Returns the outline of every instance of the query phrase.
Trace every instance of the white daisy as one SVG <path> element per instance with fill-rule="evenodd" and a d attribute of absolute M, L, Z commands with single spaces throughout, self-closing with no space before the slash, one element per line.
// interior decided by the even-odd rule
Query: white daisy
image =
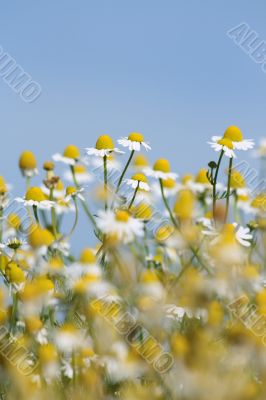
<path fill-rule="evenodd" d="M 168 198 L 176 195 L 178 191 L 178 187 L 175 181 L 175 180 L 169 178 L 162 181 L 164 190 L 164 194 L 166 198 Z M 156 196 L 161 198 L 161 189 L 159 184 L 157 183 L 156 183 L 152 186 L 152 190 Z"/>
<path fill-rule="evenodd" d="M 208 229 L 201 232 L 205 235 L 217 237 L 212 241 L 212 244 L 222 243 L 222 239 L 224 238 L 235 237 L 238 243 L 245 247 L 250 247 L 251 243 L 250 242 L 253 238 L 251 234 L 250 233 L 250 229 L 241 226 L 236 223 L 231 224 L 227 224 L 223 226 L 222 231 L 217 230 L 213 225 L 211 220 L 207 219 L 202 219 L 202 224 Z"/>
<path fill-rule="evenodd" d="M 110 154 L 107 159 L 107 167 L 108 171 L 119 171 L 121 167 L 121 163 L 117 160 L 116 160 L 112 154 Z M 91 159 L 90 163 L 92 167 L 92 171 L 93 173 L 100 168 L 102 171 L 103 167 L 103 162 L 100 158 L 96 157 Z"/>
<path fill-rule="evenodd" d="M 98 213 L 97 224 L 98 228 L 105 234 L 113 237 L 124 243 L 128 243 L 133 241 L 136 236 L 142 237 L 144 235 L 143 226 L 143 222 L 139 220 L 134 218 L 125 210 L 117 210 L 114 212 L 110 210 L 105 211 L 101 211 Z"/>
<path fill-rule="evenodd" d="M 63 154 L 57 153 L 52 156 L 53 160 L 59 162 L 72 166 L 74 166 L 76 163 L 80 158 L 80 153 L 78 148 L 74 145 L 70 145 L 66 147 Z"/>
<path fill-rule="evenodd" d="M 144 168 L 143 172 L 148 176 L 158 179 L 162 179 L 165 180 L 170 179 L 174 180 L 179 176 L 175 173 L 171 172 L 170 164 L 168 160 L 164 159 L 158 159 L 155 163 L 152 169 L 151 167 Z"/>
<path fill-rule="evenodd" d="M 103 135 L 98 138 L 95 147 L 90 148 L 86 148 L 87 153 L 89 156 L 93 155 L 99 157 L 108 157 L 113 153 L 119 153 L 123 154 L 123 152 L 119 149 L 114 147 L 113 141 L 112 140 L 110 136 L 106 135 Z"/>
<path fill-rule="evenodd" d="M 24 206 L 35 206 L 40 209 L 44 209 L 43 210 L 52 208 L 55 204 L 53 201 L 47 200 L 47 198 L 40 187 L 30 187 L 27 191 L 25 196 L 24 198 L 18 197 L 14 200 L 20 203 L 23 203 Z"/>
<path fill-rule="evenodd" d="M 254 141 L 251 139 L 244 139 L 241 131 L 238 127 L 234 126 L 229 126 L 224 133 L 223 137 L 219 136 L 212 136 L 212 142 L 208 142 L 215 151 L 219 151 L 223 150 L 225 153 L 225 155 L 231 158 L 236 156 L 233 150 L 243 150 L 245 151 L 254 148 Z"/>
<path fill-rule="evenodd" d="M 131 151 L 140 151 L 142 146 L 144 147 L 146 151 L 151 150 L 151 148 L 148 143 L 144 141 L 144 138 L 142 134 L 136 132 L 132 132 L 128 137 L 122 137 L 122 138 L 118 140 L 118 143 L 124 147 L 130 148 L 128 149 Z"/>
<path fill-rule="evenodd" d="M 74 187 L 67 187 L 66 192 L 66 194 L 65 201 L 68 202 L 72 199 L 77 197 L 82 201 L 83 201 L 84 203 L 85 199 L 82 194 L 84 191 L 84 189 L 83 188 L 77 189 Z"/>
<path fill-rule="evenodd" d="M 134 174 L 131 179 L 127 179 L 126 178 L 125 183 L 130 186 L 134 189 L 138 188 L 145 191 L 150 191 L 150 187 L 147 181 L 147 179 L 145 175 L 141 173 L 137 173 L 139 174 Z"/>

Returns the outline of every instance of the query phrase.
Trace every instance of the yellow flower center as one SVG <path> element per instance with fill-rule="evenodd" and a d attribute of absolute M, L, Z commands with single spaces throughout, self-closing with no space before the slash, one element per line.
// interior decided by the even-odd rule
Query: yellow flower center
<path fill-rule="evenodd" d="M 223 228 L 221 237 L 222 241 L 222 243 L 227 244 L 235 244 L 236 242 L 235 232 L 235 228 L 233 224 L 225 224 Z"/>
<path fill-rule="evenodd" d="M 86 173 L 86 167 L 82 165 L 77 165 L 73 167 L 75 168 L 74 169 L 75 173 L 81 174 L 82 173 Z"/>
<path fill-rule="evenodd" d="M 184 219 L 188 219 L 192 218 L 193 214 L 194 206 L 194 198 L 193 193 L 189 190 L 181 190 L 179 194 L 178 198 L 174 206 L 174 212 L 179 218 Z"/>
<path fill-rule="evenodd" d="M 66 188 L 66 195 L 69 196 L 70 196 L 76 193 L 77 191 L 78 190 L 74 187 L 70 186 Z"/>
<path fill-rule="evenodd" d="M 137 142 L 141 142 L 140 143 L 144 141 L 144 138 L 142 134 L 135 132 L 133 132 L 128 136 L 128 140 Z"/>
<path fill-rule="evenodd" d="M 59 180 L 56 186 L 56 190 L 61 191 L 64 189 L 64 185 L 62 181 L 60 180 Z"/>
<path fill-rule="evenodd" d="M 42 363 L 48 363 L 57 359 L 57 351 L 53 344 L 49 343 L 47 344 L 41 345 L 39 348 L 39 358 Z"/>
<path fill-rule="evenodd" d="M 181 182 L 184 184 L 188 183 L 188 182 L 193 180 L 193 175 L 191 174 L 186 174 L 182 177 Z"/>
<path fill-rule="evenodd" d="M 39 226 L 37 225 L 33 225 L 35 226 L 31 226 L 29 235 L 28 240 L 30 245 L 34 248 L 36 248 L 44 246 L 49 246 L 53 243 L 54 239 L 52 234 L 49 230 L 45 229 L 43 229 Z"/>
<path fill-rule="evenodd" d="M 42 190 L 38 187 L 32 187 L 27 190 L 25 197 L 26 200 L 31 200 L 39 202 L 43 201 L 47 199 L 45 195 Z"/>
<path fill-rule="evenodd" d="M 223 138 L 219 140 L 218 141 L 217 143 L 223 146 L 225 146 L 230 149 L 233 149 L 233 144 L 231 140 L 227 138 Z"/>
<path fill-rule="evenodd" d="M 173 233 L 174 231 L 174 227 L 170 225 L 165 225 L 163 226 L 158 228 L 156 232 L 155 236 L 158 241 L 164 241 L 168 239 Z"/>
<path fill-rule="evenodd" d="M 239 142 L 243 140 L 243 136 L 241 131 L 238 127 L 234 126 L 229 126 L 226 130 L 224 134 L 224 138 L 229 139 L 234 142 Z"/>
<path fill-rule="evenodd" d="M 21 224 L 20 217 L 16 214 L 12 213 L 8 215 L 8 219 L 7 219 L 9 226 L 13 227 L 15 229 L 19 229 L 19 228 Z"/>
<path fill-rule="evenodd" d="M 112 140 L 110 136 L 108 135 L 102 135 L 97 139 L 96 146 L 95 146 L 97 150 L 101 150 L 106 149 L 112 150 L 114 149 L 114 145 Z"/>
<path fill-rule="evenodd" d="M 94 264 L 96 262 L 96 258 L 95 254 L 92 249 L 88 248 L 85 248 L 81 253 L 80 258 L 80 262 L 83 264 Z"/>
<path fill-rule="evenodd" d="M 209 182 L 207 176 L 207 169 L 203 169 L 205 168 L 201 169 L 200 169 L 195 179 L 195 180 L 197 183 L 208 184 Z"/>
<path fill-rule="evenodd" d="M 155 163 L 153 167 L 154 170 L 157 171 L 161 171 L 166 173 L 170 172 L 170 164 L 168 160 L 166 159 L 158 159 Z"/>
<path fill-rule="evenodd" d="M 244 177 L 238 172 L 239 171 L 233 170 L 231 176 L 231 187 L 235 189 L 240 188 L 242 188 L 246 186 Z"/>
<path fill-rule="evenodd" d="M 141 182 L 147 183 L 147 179 L 145 175 L 141 173 L 136 173 L 138 174 L 134 174 L 131 179 L 134 180 Z"/>
<path fill-rule="evenodd" d="M 138 204 L 134 209 L 134 213 L 136 218 L 146 220 L 150 220 L 152 217 L 152 210 L 150 206 L 150 205 L 143 203 L 142 204 Z"/>
<path fill-rule="evenodd" d="M 16 263 L 12 262 L 11 262 L 7 264 L 5 271 L 6 275 L 10 282 L 15 283 L 21 283 L 25 281 L 25 277 L 24 272 L 20 269 Z"/>
<path fill-rule="evenodd" d="M 266 209 L 266 193 L 263 193 L 254 198 L 251 204 L 252 207 L 259 209 L 263 211 L 265 211 Z"/>
<path fill-rule="evenodd" d="M 78 159 L 80 157 L 80 153 L 78 147 L 74 145 L 70 145 L 66 147 L 64 151 L 63 156 L 69 158 L 74 159 Z"/>
<path fill-rule="evenodd" d="M 139 155 L 136 155 L 134 159 L 133 164 L 136 167 L 144 167 L 148 166 L 148 161 L 146 157 L 142 154 L 137 154 Z"/>
<path fill-rule="evenodd" d="M 44 170 L 49 171 L 53 171 L 54 169 L 54 163 L 51 161 L 46 161 L 45 163 L 44 161 L 43 168 Z"/>
<path fill-rule="evenodd" d="M 4 194 L 5 193 L 7 192 L 7 187 L 4 179 L 1 175 L 0 177 L 0 193 Z"/>
<path fill-rule="evenodd" d="M 31 151 L 24 151 L 21 155 L 19 161 L 19 165 L 20 169 L 25 170 L 33 170 L 37 167 L 37 163 L 36 159 L 34 155 Z"/>
<path fill-rule="evenodd" d="M 157 282 L 159 281 L 158 276 L 156 272 L 156 271 L 150 269 L 141 273 L 140 277 L 140 281 L 144 283 L 150 283 Z"/>
<path fill-rule="evenodd" d="M 162 181 L 163 185 L 163 187 L 168 189 L 172 189 L 174 188 L 176 184 L 174 180 L 170 178 L 169 178 L 167 179 L 166 179 Z"/>
<path fill-rule="evenodd" d="M 115 214 L 116 216 L 116 220 L 120 222 L 124 222 L 124 223 L 128 222 L 128 221 L 130 217 L 130 215 L 127 211 L 123 210 L 117 210 Z"/>

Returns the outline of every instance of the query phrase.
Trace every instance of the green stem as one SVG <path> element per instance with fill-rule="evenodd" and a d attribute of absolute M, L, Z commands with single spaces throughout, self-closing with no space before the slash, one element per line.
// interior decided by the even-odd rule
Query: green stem
<path fill-rule="evenodd" d="M 73 197 L 74 204 L 75 208 L 75 218 L 74 223 L 70 232 L 67 236 L 69 237 L 72 236 L 72 235 L 74 232 L 76 228 L 78 221 L 78 209 L 77 202 L 76 198 Z"/>
<path fill-rule="evenodd" d="M 222 150 L 219 157 L 216 170 L 215 173 L 213 185 L 213 219 L 215 223 L 216 206 L 216 188 L 218 176 L 219 170 L 223 155 L 224 155 L 224 150 Z"/>
<path fill-rule="evenodd" d="M 56 240 L 57 237 L 57 227 L 56 214 L 55 209 L 53 206 L 51 209 L 51 217 L 53 233 Z M 50 192 L 50 201 L 54 201 L 53 193 L 53 189 L 51 187 Z"/>
<path fill-rule="evenodd" d="M 129 210 L 130 210 L 133 204 L 137 194 L 139 187 L 140 182 L 138 180 L 138 183 L 133 195 L 133 196 L 129 205 Z"/>
<path fill-rule="evenodd" d="M 0 243 L 2 243 L 3 237 L 3 208 L 1 208 L 0 211 Z"/>
<path fill-rule="evenodd" d="M 107 157 L 106 154 L 103 158 L 104 170 L 104 188 L 105 204 L 105 211 L 107 210 L 108 206 L 108 197 L 107 199 L 108 193 L 107 186 L 108 182 L 107 171 Z"/>
<path fill-rule="evenodd" d="M 227 221 L 229 209 L 230 191 L 231 181 L 232 168 L 233 162 L 233 157 L 231 157 L 229 161 L 228 179 L 227 186 L 226 203 L 226 208 L 224 222 L 225 224 Z"/>
<path fill-rule="evenodd" d="M 96 223 L 91 213 L 90 212 L 88 207 L 86 203 L 84 203 L 86 202 L 81 200 L 81 203 L 84 211 L 93 225 L 96 227 Z M 74 169 L 74 166 L 70 166 L 71 171 L 74 183 L 77 189 L 81 188 L 80 187 L 77 181 Z"/>
<path fill-rule="evenodd" d="M 115 193 L 117 194 L 121 185 L 122 182 L 125 174 L 128 168 L 133 157 L 135 151 L 133 150 L 132 150 L 128 160 L 121 175 L 119 180 L 117 186 Z"/>
<path fill-rule="evenodd" d="M 13 303 L 12 307 L 11 322 L 11 333 L 14 333 L 16 324 L 17 309 L 18 301 L 18 293 L 16 292 L 17 293 L 13 293 Z"/>
<path fill-rule="evenodd" d="M 33 210 L 34 216 L 38 225 L 40 225 L 38 214 L 37 207 L 36 205 L 33 205 Z"/>
<path fill-rule="evenodd" d="M 173 215 L 169 205 L 166 199 L 164 192 L 163 184 L 162 179 L 159 179 L 161 192 L 163 201 L 166 208 L 169 214 L 171 220 L 174 226 L 178 229 L 179 229 L 177 222 Z"/>

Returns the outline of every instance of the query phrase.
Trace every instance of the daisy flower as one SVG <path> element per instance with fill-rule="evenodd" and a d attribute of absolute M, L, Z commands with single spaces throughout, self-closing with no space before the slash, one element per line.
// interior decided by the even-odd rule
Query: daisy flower
<path fill-rule="evenodd" d="M 110 210 L 105 211 L 100 211 L 98 214 L 97 225 L 100 230 L 105 234 L 119 240 L 124 243 L 128 243 L 133 241 L 136 236 L 142 237 L 144 235 L 143 228 L 143 222 L 138 219 L 133 218 L 126 210 L 117 210 L 114 212 Z"/>
<path fill-rule="evenodd" d="M 79 148 L 74 145 L 68 145 L 65 149 L 63 153 L 64 154 L 58 153 L 54 154 L 52 157 L 54 161 L 61 162 L 68 165 L 73 166 L 77 163 L 76 162 L 80 159 L 80 153 Z"/>
<path fill-rule="evenodd" d="M 141 173 L 137 173 L 132 176 L 131 179 L 126 179 L 125 182 L 128 185 L 132 187 L 130 188 L 136 189 L 137 187 L 142 190 L 149 191 L 150 191 L 150 187 L 148 183 L 147 179 L 145 175 Z"/>
<path fill-rule="evenodd" d="M 25 197 L 23 198 L 17 197 L 15 200 L 20 203 L 23 203 L 25 207 L 26 206 L 36 206 L 37 208 L 44 209 L 49 209 L 54 206 L 54 202 L 47 199 L 47 197 L 44 193 L 41 188 L 37 187 L 30 187 L 27 191 Z"/>
<path fill-rule="evenodd" d="M 163 180 L 162 183 L 164 191 L 164 194 L 166 198 L 176 195 L 176 194 L 178 191 L 178 187 L 175 180 L 170 178 Z M 159 186 L 157 182 L 155 185 L 153 185 L 152 189 L 157 197 L 161 197 L 161 191 L 160 184 Z"/>
<path fill-rule="evenodd" d="M 130 148 L 128 149 L 131 151 L 140 151 L 142 146 L 144 147 L 146 151 L 151 150 L 151 148 L 148 143 L 144 141 L 144 138 L 142 134 L 135 132 L 131 132 L 128 137 L 122 137 L 122 138 L 118 140 L 118 143 L 124 147 Z"/>
<path fill-rule="evenodd" d="M 171 172 L 170 162 L 166 159 L 158 159 L 155 163 L 153 167 L 153 168 L 148 167 L 144 169 L 144 173 L 148 176 L 155 178 L 164 180 L 168 179 L 172 179 L 174 180 L 179 176 L 175 173 Z"/>
<path fill-rule="evenodd" d="M 33 176 L 38 174 L 37 163 L 36 159 L 34 155 L 31 151 L 27 150 L 20 155 L 19 162 L 19 166 L 21 171 L 23 175 L 24 176 L 29 178 Z"/>
<path fill-rule="evenodd" d="M 145 168 L 149 166 L 149 163 L 147 159 L 143 154 L 140 153 L 136 155 L 133 160 L 133 165 L 132 165 L 135 170 L 140 172 Z"/>
<path fill-rule="evenodd" d="M 223 150 L 226 156 L 230 158 L 235 158 L 236 156 L 234 150 L 243 150 L 245 151 L 254 148 L 254 141 L 251 139 L 244 139 L 241 131 L 238 127 L 234 126 L 229 126 L 224 133 L 223 137 L 219 136 L 213 136 L 211 142 L 208 142 L 215 151 L 219 151 Z"/>
<path fill-rule="evenodd" d="M 78 184 L 79 185 L 83 185 L 83 184 L 91 182 L 93 180 L 93 176 L 89 173 L 84 165 L 79 164 L 74 166 L 74 171 L 76 180 Z M 64 174 L 64 178 L 68 181 L 72 183 L 73 183 L 73 174 L 70 172 L 72 171 L 66 171 Z"/>
<path fill-rule="evenodd" d="M 237 223 L 229 224 L 224 225 L 221 231 L 218 231 L 212 224 L 211 220 L 206 219 L 203 223 L 207 229 L 202 231 L 203 234 L 209 236 L 213 236 L 217 237 L 212 241 L 212 244 L 227 243 L 231 243 L 233 244 L 236 240 L 240 244 L 245 247 L 250 247 L 251 243 L 250 242 L 253 238 L 250 233 L 250 229 L 239 225 Z"/>
<path fill-rule="evenodd" d="M 89 156 L 93 155 L 99 157 L 108 157 L 114 152 L 123 154 L 123 152 L 117 148 L 115 148 L 112 140 L 110 136 L 108 135 L 101 135 L 97 140 L 95 147 L 91 148 L 86 148 L 87 153 Z"/>
<path fill-rule="evenodd" d="M 80 200 L 84 202 L 85 200 L 85 199 L 82 195 L 83 191 L 84 193 L 84 188 L 78 189 L 74 187 L 70 186 L 66 188 L 66 194 L 65 201 L 68 202 L 73 198 L 74 198 L 78 197 Z"/>

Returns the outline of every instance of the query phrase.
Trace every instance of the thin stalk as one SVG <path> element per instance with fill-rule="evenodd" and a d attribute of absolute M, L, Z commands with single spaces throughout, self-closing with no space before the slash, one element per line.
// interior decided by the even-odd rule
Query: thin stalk
<path fill-rule="evenodd" d="M 73 197 L 74 204 L 75 208 L 75 218 L 74 223 L 71 229 L 71 230 L 67 236 L 70 237 L 74 232 L 76 228 L 78 221 L 78 210 L 77 201 L 75 197 Z"/>
<path fill-rule="evenodd" d="M 233 161 L 233 157 L 231 157 L 229 161 L 228 179 L 227 186 L 226 203 L 226 208 L 224 222 L 225 224 L 227 221 L 229 209 L 230 193 L 231 179 L 232 169 Z"/>
<path fill-rule="evenodd" d="M 33 205 L 33 211 L 35 219 L 38 225 L 40 225 L 38 214 L 37 207 L 36 205 Z"/>
<path fill-rule="evenodd" d="M 133 204 L 137 194 L 139 187 L 140 183 L 139 180 L 137 186 L 135 190 L 132 198 L 129 205 L 129 210 L 130 210 Z"/>
<path fill-rule="evenodd" d="M 96 227 L 96 223 L 86 203 L 84 203 L 86 202 L 81 200 L 81 203 L 84 211 L 93 225 Z M 70 166 L 71 172 L 72 173 L 73 181 L 77 189 L 81 188 L 80 187 L 77 181 L 74 169 L 74 166 Z"/>
<path fill-rule="evenodd" d="M 108 183 L 107 166 L 107 157 L 106 154 L 103 158 L 104 170 L 104 188 L 105 204 L 105 211 L 107 210 L 108 206 L 108 185 L 107 187 Z"/>
<path fill-rule="evenodd" d="M 133 150 L 132 150 L 128 160 L 121 175 L 117 185 L 115 193 L 117 194 L 121 185 L 122 182 L 125 174 L 128 168 L 133 157 L 135 151 Z"/>
<path fill-rule="evenodd" d="M 57 227 L 56 214 L 55 209 L 53 206 L 51 209 L 51 218 L 53 233 L 56 240 L 57 237 Z M 51 187 L 50 192 L 50 200 L 53 201 L 54 201 L 53 193 L 53 189 Z"/>
<path fill-rule="evenodd" d="M 3 208 L 1 208 L 0 211 L 0 243 L 2 243 L 3 237 Z"/>
<path fill-rule="evenodd" d="M 216 188 L 218 176 L 219 170 L 223 155 L 224 155 L 224 151 L 222 150 L 219 157 L 216 170 L 215 172 L 213 186 L 213 218 L 215 224 L 216 205 Z"/>

